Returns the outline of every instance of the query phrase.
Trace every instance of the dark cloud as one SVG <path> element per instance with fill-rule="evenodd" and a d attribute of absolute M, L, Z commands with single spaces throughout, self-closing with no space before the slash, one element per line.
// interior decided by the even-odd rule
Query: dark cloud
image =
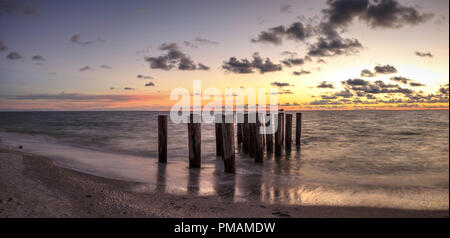
<path fill-rule="evenodd" d="M 100 68 L 105 69 L 112 69 L 112 67 L 108 65 L 101 65 Z"/>
<path fill-rule="evenodd" d="M 449 84 L 445 84 L 447 85 L 442 85 L 439 90 L 439 93 L 448 97 L 449 95 Z"/>
<path fill-rule="evenodd" d="M 198 70 L 208 70 L 211 68 L 201 63 L 199 63 L 198 66 Z"/>
<path fill-rule="evenodd" d="M 8 48 L 4 45 L 2 41 L 0 41 L 0 51 L 6 51 Z"/>
<path fill-rule="evenodd" d="M 281 63 L 288 67 L 299 65 L 303 65 L 307 60 L 308 62 L 308 59 L 298 58 L 287 58 L 283 60 L 282 59 Z"/>
<path fill-rule="evenodd" d="M 364 46 L 356 39 L 341 39 L 343 38 L 328 39 L 321 37 L 317 42 L 309 46 L 308 55 L 312 57 L 328 57 L 342 55 L 349 55 L 353 54 L 358 53 L 360 49 Z"/>
<path fill-rule="evenodd" d="M 232 57 L 222 65 L 222 68 L 229 72 L 242 74 L 253 73 L 255 69 L 259 71 L 262 74 L 269 72 L 273 72 L 282 70 L 281 64 L 275 64 L 268 58 L 263 59 L 257 52 L 252 55 L 252 61 L 245 59 L 239 60 L 234 57 Z"/>
<path fill-rule="evenodd" d="M 327 0 L 328 8 L 322 11 L 327 19 L 327 23 L 336 26 L 345 26 L 351 22 L 355 17 L 359 17 L 365 14 L 368 6 L 369 6 L 369 0 Z"/>
<path fill-rule="evenodd" d="M 389 28 L 398 28 L 408 24 L 409 25 L 416 25 L 424 22 L 431 18 L 434 15 L 425 13 L 420 13 L 416 8 L 412 7 L 407 7 L 402 5 L 395 0 L 382 0 L 377 3 L 369 5 L 363 19 L 367 21 L 370 26 L 374 28 L 382 27 Z"/>
<path fill-rule="evenodd" d="M 11 52 L 5 57 L 11 60 L 17 60 L 22 58 L 22 57 L 19 53 L 15 52 Z"/>
<path fill-rule="evenodd" d="M 84 71 L 91 70 L 93 69 L 89 66 L 87 66 L 80 68 L 79 71 L 83 72 Z"/>
<path fill-rule="evenodd" d="M 391 74 L 396 73 L 398 72 L 396 68 L 392 66 L 388 65 L 378 65 L 380 66 L 375 66 L 374 69 L 375 73 L 380 74 Z"/>
<path fill-rule="evenodd" d="M 321 82 L 317 87 L 318 88 L 328 88 L 333 89 L 334 87 L 334 85 L 325 81 Z"/>
<path fill-rule="evenodd" d="M 426 86 L 424 84 L 416 82 L 410 82 L 409 85 L 413 87 L 419 87 Z"/>
<path fill-rule="evenodd" d="M 152 82 L 148 82 L 150 83 L 146 83 L 145 86 L 148 87 L 153 87 L 156 85 Z"/>
<path fill-rule="evenodd" d="M 31 16 L 39 14 L 39 6 L 37 3 L 33 3 L 15 0 L 0 0 L 0 13 L 4 13 L 8 15 L 22 15 Z"/>
<path fill-rule="evenodd" d="M 434 55 L 430 52 L 422 52 L 416 51 L 415 54 L 416 55 L 420 57 L 428 57 L 432 58 L 433 56 Z"/>
<path fill-rule="evenodd" d="M 251 39 L 251 42 L 258 43 L 271 43 L 277 45 L 281 44 L 284 37 L 290 39 L 299 41 L 303 41 L 312 36 L 312 27 L 306 26 L 300 22 L 293 22 L 288 28 L 282 25 L 270 28 L 266 31 L 262 31 L 256 38 Z"/>
<path fill-rule="evenodd" d="M 376 74 L 367 69 L 365 69 L 361 71 L 360 76 L 363 77 L 375 77 Z"/>
<path fill-rule="evenodd" d="M 398 77 L 391 77 L 390 80 L 400 82 L 404 84 L 409 84 L 407 83 L 411 81 L 412 80 L 401 76 L 396 76 Z"/>
<path fill-rule="evenodd" d="M 43 57 L 40 55 L 36 55 L 32 57 L 32 60 L 37 61 L 45 61 L 44 57 Z"/>
<path fill-rule="evenodd" d="M 182 70 L 196 70 L 198 69 L 203 70 L 207 70 L 208 67 L 204 65 L 201 67 L 197 67 L 197 65 L 190 57 L 180 50 L 177 44 L 173 43 L 163 43 L 158 49 L 167 53 L 157 57 L 147 57 L 145 60 L 150 63 L 150 68 L 155 69 L 170 70 L 176 67 L 177 69 Z"/>
<path fill-rule="evenodd" d="M 280 12 L 285 13 L 291 13 L 292 6 L 288 4 L 282 4 L 280 8 Z"/>
<path fill-rule="evenodd" d="M 97 43 L 103 43 L 107 41 L 100 39 L 88 41 L 81 41 L 80 35 L 78 34 L 71 36 L 70 40 L 72 43 L 84 46 L 91 45 Z"/>
<path fill-rule="evenodd" d="M 253 73 L 254 72 L 253 69 L 254 68 L 252 62 L 246 59 L 239 60 L 234 57 L 230 57 L 230 59 L 229 60 L 224 62 L 222 66 L 222 68 L 229 72 L 243 74 Z"/>
<path fill-rule="evenodd" d="M 137 78 L 142 79 L 153 79 L 153 77 L 152 76 L 138 75 L 137 74 Z"/>
<path fill-rule="evenodd" d="M 272 81 L 271 86 L 280 87 L 280 88 L 283 87 L 287 87 L 294 86 L 288 83 L 282 82 L 273 82 Z"/>
<path fill-rule="evenodd" d="M 282 43 L 282 37 L 285 32 L 285 27 L 283 26 L 278 26 L 276 27 L 270 28 L 269 30 L 260 32 L 260 33 L 256 39 L 251 39 L 251 42 L 256 43 L 260 42 L 265 43 L 271 43 L 277 45 L 278 45 Z"/>
<path fill-rule="evenodd" d="M 315 62 L 319 64 L 324 63 L 328 63 L 326 61 L 322 59 L 319 59 Z"/>
<path fill-rule="evenodd" d="M 136 90 L 133 88 L 129 87 L 125 87 L 124 90 Z"/>
<path fill-rule="evenodd" d="M 380 80 L 373 82 L 368 81 L 361 79 L 349 79 L 341 82 L 347 89 L 357 93 L 358 96 L 362 96 L 368 94 L 403 94 L 408 95 L 414 92 L 411 89 L 402 88 L 398 85 L 394 84 L 387 84 Z"/>
<path fill-rule="evenodd" d="M 310 73 L 312 72 L 308 71 L 302 69 L 301 71 L 293 71 L 293 75 L 299 76 L 301 75 L 308 74 L 312 74 Z"/>

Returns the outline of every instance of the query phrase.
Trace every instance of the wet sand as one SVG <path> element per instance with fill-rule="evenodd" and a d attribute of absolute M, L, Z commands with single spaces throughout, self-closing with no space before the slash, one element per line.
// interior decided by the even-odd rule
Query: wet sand
<path fill-rule="evenodd" d="M 449 217 L 449 210 L 432 211 L 428 210 L 410 210 L 386 208 L 362 207 L 303 206 L 293 205 L 280 205 L 266 204 L 259 202 L 235 202 L 223 200 L 216 196 L 176 195 L 156 191 L 148 193 L 134 192 L 133 188 L 143 184 L 109 179 L 86 174 L 57 166 L 49 159 L 0 146 L 0 217 L 186 217 L 270 217 L 274 218 L 285 217 L 410 217 L 422 218 L 427 217 Z"/>

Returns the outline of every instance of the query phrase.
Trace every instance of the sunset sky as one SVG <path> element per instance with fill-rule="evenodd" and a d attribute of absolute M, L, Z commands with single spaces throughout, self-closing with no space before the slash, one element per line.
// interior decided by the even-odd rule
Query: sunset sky
<path fill-rule="evenodd" d="M 168 99 L 173 88 L 182 87 L 192 90 L 192 80 L 202 80 L 202 88 L 279 88 L 279 104 L 288 110 L 341 109 L 410 109 L 449 108 L 449 0 L 381 0 L 377 1 L 359 0 L 329 0 L 277 1 L 273 0 L 181 1 L 106 0 L 102 1 L 41 1 L 0 0 L 0 110 L 166 110 L 176 102 Z"/>

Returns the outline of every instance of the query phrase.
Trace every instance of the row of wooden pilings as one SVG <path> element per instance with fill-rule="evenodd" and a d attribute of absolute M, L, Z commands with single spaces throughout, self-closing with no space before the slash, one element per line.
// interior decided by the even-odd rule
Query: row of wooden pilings
<path fill-rule="evenodd" d="M 292 128 L 293 114 L 281 112 L 276 114 L 278 121 L 277 125 L 279 129 L 274 133 L 261 133 L 259 129 L 263 127 L 263 123 L 258 115 L 254 115 L 254 122 L 250 122 L 248 113 L 243 114 L 244 118 L 244 122 L 237 122 L 237 146 L 241 146 L 243 152 L 248 154 L 252 157 L 256 163 L 263 163 L 264 151 L 268 154 L 274 153 L 275 157 L 280 157 L 284 146 L 286 152 L 290 152 L 292 144 Z M 215 122 L 216 155 L 222 157 L 224 164 L 224 169 L 225 173 L 235 173 L 235 151 L 234 114 L 228 115 L 221 115 L 221 122 Z M 201 115 L 197 114 L 191 114 L 189 122 L 187 123 L 188 131 L 189 165 L 190 168 L 201 168 L 201 128 L 200 117 L 195 120 L 193 118 Z M 167 163 L 167 145 L 168 115 L 158 115 L 158 155 L 160 163 Z M 299 148 L 301 141 L 301 133 L 302 113 L 296 113 L 296 120 L 295 145 Z M 269 126 L 268 121 L 265 125 Z M 230 115 L 233 117 L 227 119 Z"/>

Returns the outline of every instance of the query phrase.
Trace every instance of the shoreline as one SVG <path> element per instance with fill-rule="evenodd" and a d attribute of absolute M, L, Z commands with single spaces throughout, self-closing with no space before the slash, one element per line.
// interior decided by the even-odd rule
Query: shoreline
<path fill-rule="evenodd" d="M 188 218 L 195 217 L 260 217 L 269 218 L 292 217 L 311 217 L 356 218 L 360 217 L 367 218 L 375 217 L 380 218 L 449 218 L 449 210 L 413 210 L 389 208 L 365 207 L 344 207 L 268 204 L 260 202 L 235 202 L 222 200 L 216 195 L 205 196 L 169 194 L 157 191 L 142 193 L 133 191 L 133 188 L 143 183 L 123 181 L 99 177 L 60 167 L 47 158 L 0 146 L 0 217 L 137 217 L 148 217 L 153 218 L 176 217 Z"/>

